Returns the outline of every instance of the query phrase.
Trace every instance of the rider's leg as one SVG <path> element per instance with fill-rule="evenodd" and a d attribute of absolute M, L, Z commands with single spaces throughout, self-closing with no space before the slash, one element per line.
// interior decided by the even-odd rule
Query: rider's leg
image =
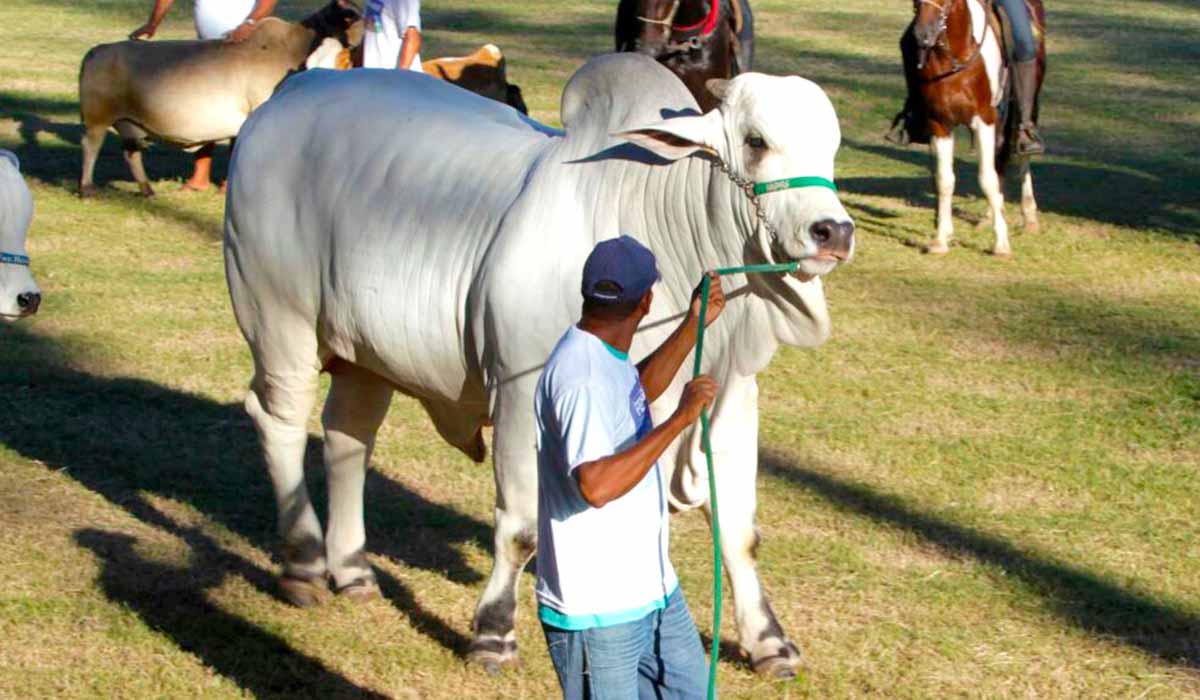
<path fill-rule="evenodd" d="M 1018 155 L 1031 155 L 1044 153 L 1045 147 L 1033 119 L 1037 85 L 1036 63 L 1037 45 L 1033 34 L 1031 20 L 1025 0 L 997 0 L 1003 5 L 1011 24 L 1013 40 L 1013 78 L 1019 112 L 1020 124 L 1016 146 Z"/>
<path fill-rule="evenodd" d="M 925 144 L 929 142 L 925 116 L 918 100 L 919 88 L 919 78 L 916 72 L 917 47 L 911 26 L 902 37 L 900 44 L 907 91 L 904 107 L 894 120 L 891 129 L 885 136 L 887 140 L 902 145 L 913 143 Z"/>

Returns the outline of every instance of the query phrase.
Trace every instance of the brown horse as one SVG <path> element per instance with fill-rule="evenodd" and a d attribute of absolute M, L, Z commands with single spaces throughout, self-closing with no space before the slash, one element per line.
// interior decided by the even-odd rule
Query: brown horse
<path fill-rule="evenodd" d="M 679 77 L 696 99 L 702 110 L 706 112 L 716 107 L 720 101 L 706 89 L 706 82 L 713 78 L 728 79 L 753 67 L 753 19 L 748 0 L 620 0 L 615 27 L 616 51 L 621 52 L 640 52 L 656 59 Z"/>
<path fill-rule="evenodd" d="M 951 200 L 955 186 L 953 128 L 967 125 L 973 130 L 979 159 L 979 182 L 989 204 L 989 216 L 996 236 L 992 253 L 1000 257 L 1012 255 L 1003 210 L 1004 199 L 1000 181 L 1008 162 L 1016 155 L 1015 144 L 1020 122 L 1013 101 L 1015 97 L 1005 57 L 1003 33 L 988 0 L 915 0 L 915 17 L 901 44 L 910 90 L 910 103 L 906 112 L 914 131 L 926 130 L 935 161 L 935 178 L 938 192 L 937 236 L 927 251 L 934 254 L 946 254 L 953 231 Z M 1038 229 L 1037 210 L 1028 158 L 1021 158 L 1023 228 L 1031 232 Z M 1045 74 L 1044 11 L 1041 0 L 1026 0 L 1035 24 L 1038 47 L 1036 84 L 1039 91 Z M 1037 122 L 1036 100 L 1032 119 Z"/>

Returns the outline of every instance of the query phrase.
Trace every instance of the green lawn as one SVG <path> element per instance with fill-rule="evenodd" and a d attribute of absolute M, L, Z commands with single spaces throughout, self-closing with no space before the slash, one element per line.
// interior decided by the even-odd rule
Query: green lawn
<path fill-rule="evenodd" d="M 817 352 L 782 351 L 762 378 L 761 555 L 763 578 L 783 624 L 804 653 L 803 676 L 783 685 L 758 680 L 737 656 L 732 631 L 719 676 L 724 697 L 995 697 L 1164 698 L 1200 696 L 1200 97 L 1200 14 L 1193 0 L 1054 0 L 1048 9 L 1050 63 L 1042 121 L 1053 153 L 1034 166 L 1044 225 L 1040 234 L 1013 233 L 1014 260 L 990 258 L 991 232 L 974 228 L 984 211 L 966 138 L 960 148 L 957 244 L 945 259 L 920 255 L 918 245 L 934 235 L 927 153 L 888 146 L 880 138 L 903 95 L 896 41 L 911 8 L 900 0 L 809 3 L 757 1 L 760 70 L 809 76 L 829 91 L 843 123 L 838 179 L 860 232 L 858 258 L 827 280 L 835 337 Z M 340 602 L 312 612 L 290 608 L 273 595 L 273 503 L 241 402 L 250 362 L 226 300 L 220 243 L 222 198 L 178 193 L 189 158 L 160 148 L 145 157 L 160 197 L 141 200 L 111 138 L 96 173 L 104 194 L 91 202 L 75 198 L 79 162 L 76 78 L 80 56 L 95 43 L 118 39 L 145 20 L 148 0 L 5 0 L 0 10 L 0 145 L 20 154 L 37 204 L 28 248 L 45 298 L 38 317 L 0 331 L 0 588 L 0 697 L 553 697 L 557 687 L 533 613 L 531 576 L 523 578 L 518 624 L 525 666 L 495 679 L 462 664 L 474 603 L 490 567 L 492 476 L 437 440 L 415 402 L 398 399 L 382 431 L 368 490 L 368 537 L 387 600 L 360 607 Z M 586 58 L 610 49 L 615 2 L 426 0 L 426 57 L 462 54 L 489 40 L 500 45 L 535 117 L 555 124 L 562 83 Z M 709 548 L 704 519 L 692 512 L 675 518 L 673 556 L 702 631 L 711 623 Z M 181 2 L 160 36 L 189 37 L 188 3 Z M 314 415 L 310 475 L 321 490 L 320 444 Z M 289 18 L 311 3 L 282 2 Z"/>

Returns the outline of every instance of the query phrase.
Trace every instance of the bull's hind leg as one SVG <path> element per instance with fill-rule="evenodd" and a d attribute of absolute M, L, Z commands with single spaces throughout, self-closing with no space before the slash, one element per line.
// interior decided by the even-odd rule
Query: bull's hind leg
<path fill-rule="evenodd" d="M 955 185 L 955 177 L 953 164 L 954 156 L 954 141 L 953 132 L 945 136 L 933 136 L 930 141 L 930 148 L 934 161 L 934 173 L 937 192 L 936 239 L 928 248 L 929 253 L 937 255 L 946 254 L 949 250 L 949 242 L 953 235 L 952 202 Z"/>
<path fill-rule="evenodd" d="M 996 128 L 994 124 L 987 124 L 977 117 L 971 122 L 976 135 L 979 157 L 979 182 L 988 202 L 995 238 L 992 254 L 1002 257 L 1010 257 L 1012 253 L 1008 235 L 1008 229 L 1004 214 L 1004 198 L 995 164 L 995 144 Z"/>
<path fill-rule="evenodd" d="M 150 197 L 155 194 L 150 184 L 144 168 L 142 157 L 142 152 L 147 134 L 139 127 L 129 121 L 119 120 L 115 125 L 122 140 L 124 152 L 124 158 L 143 196 Z"/>
<path fill-rule="evenodd" d="M 478 604 L 473 624 L 473 635 L 467 659 L 491 672 L 518 662 L 518 651 L 515 633 L 516 591 L 520 573 L 535 551 L 537 532 L 537 476 L 533 414 L 527 407 L 532 406 L 532 391 L 516 387 L 515 380 L 504 389 L 497 405 L 494 455 L 497 502 L 495 511 L 494 568 Z"/>
<path fill-rule="evenodd" d="M 80 182 L 80 197 L 90 197 L 96 195 L 98 191 L 94 183 L 94 169 L 107 132 L 107 126 L 89 125 L 86 129 L 81 141 L 83 156 L 82 168 Z"/>
<path fill-rule="evenodd" d="M 1031 170 L 1031 162 L 1027 157 L 1022 164 L 1021 208 L 1022 214 L 1022 227 L 1026 232 L 1036 233 L 1040 227 L 1037 204 L 1035 198 Z"/>
<path fill-rule="evenodd" d="M 276 309 L 260 318 L 246 319 L 246 311 L 259 307 L 243 298 L 244 289 L 238 278 L 231 274 L 230 285 L 235 310 L 255 356 L 255 374 L 244 405 L 256 427 L 261 448 L 276 500 L 278 530 L 282 540 L 283 573 L 279 582 L 284 595 L 290 602 L 302 607 L 321 602 L 328 595 L 325 549 L 322 532 L 304 478 L 304 459 L 308 437 L 306 425 L 315 403 L 320 365 L 316 335 L 311 324 L 290 315 L 286 309 Z"/>
<path fill-rule="evenodd" d="M 325 433 L 324 455 L 329 497 L 328 525 L 325 541 L 325 555 L 335 588 L 340 594 L 359 599 L 373 598 L 380 594 L 375 576 L 365 555 L 364 498 L 365 478 L 378 429 L 388 410 L 393 390 L 387 382 L 373 373 L 343 361 L 337 361 L 328 368 L 332 378 L 331 388 L 322 415 Z"/>

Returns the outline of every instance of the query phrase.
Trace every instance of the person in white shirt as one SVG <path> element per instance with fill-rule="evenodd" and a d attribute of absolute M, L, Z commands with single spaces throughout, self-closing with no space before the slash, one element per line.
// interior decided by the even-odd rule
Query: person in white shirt
<path fill-rule="evenodd" d="M 698 287 L 681 324 L 661 346 L 635 366 L 627 357 L 636 329 L 650 309 L 658 273 L 653 253 L 629 236 L 599 242 L 585 262 L 582 289 L 584 300 L 581 321 L 566 331 L 548 359 L 535 391 L 539 485 L 537 565 L 538 613 L 565 699 L 704 698 L 708 671 L 703 649 L 668 555 L 668 475 L 657 464 L 660 455 L 713 401 L 717 386 L 705 375 L 688 382 L 676 411 L 658 427 L 654 426 L 647 405 L 666 390 L 695 345 L 700 303 Z M 725 299 L 715 272 L 704 323 L 711 324 L 723 311 Z"/>
<path fill-rule="evenodd" d="M 363 67 L 372 68 L 405 69 L 423 73 L 419 51 L 422 43 L 419 0 L 367 0 L 364 16 Z"/>
<path fill-rule="evenodd" d="M 197 37 L 203 40 L 224 39 L 231 42 L 242 42 L 253 32 L 255 23 L 272 15 L 277 0 L 194 0 L 194 21 Z M 214 146 L 209 144 L 200 148 L 195 154 L 193 174 L 183 185 L 184 191 L 204 191 L 211 187 L 211 168 Z M 175 0 L 155 0 L 149 21 L 129 34 L 129 38 L 135 40 L 152 38 Z"/>

